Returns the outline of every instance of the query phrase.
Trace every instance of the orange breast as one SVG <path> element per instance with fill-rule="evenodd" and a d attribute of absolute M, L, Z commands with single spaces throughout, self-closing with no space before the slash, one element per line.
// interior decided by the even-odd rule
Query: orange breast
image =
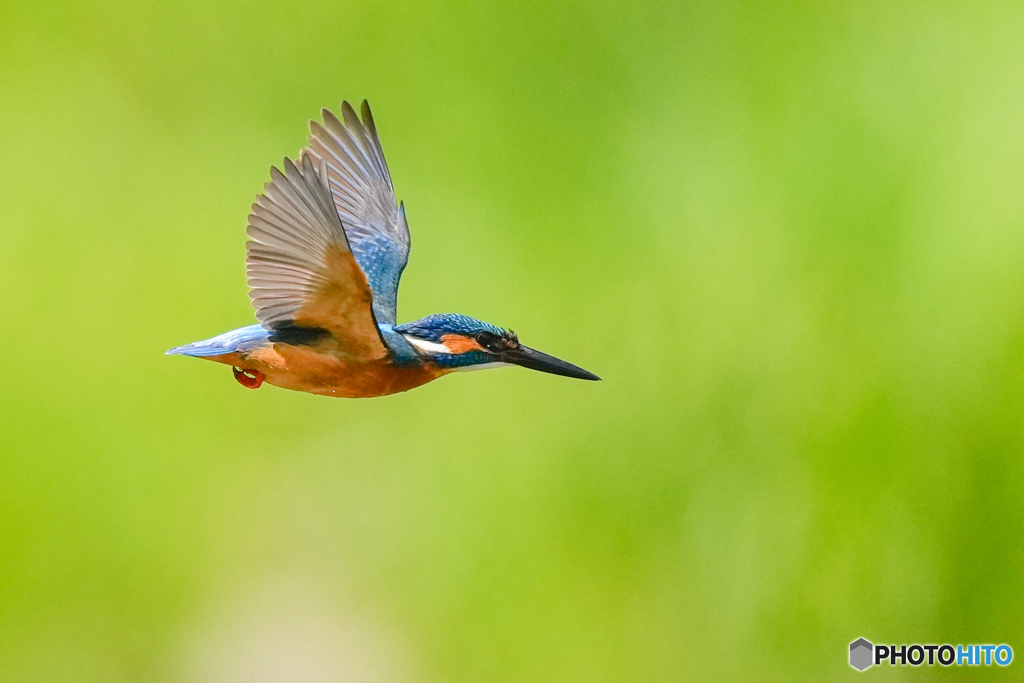
<path fill-rule="evenodd" d="M 332 355 L 320 353 L 310 347 L 298 347 L 282 343 L 248 352 L 211 357 L 209 359 L 246 370 L 256 370 L 264 374 L 268 383 L 284 388 L 322 395 L 353 398 L 381 396 L 405 391 L 422 385 L 450 372 L 429 364 L 399 367 L 385 359 L 374 361 L 344 361 Z"/>

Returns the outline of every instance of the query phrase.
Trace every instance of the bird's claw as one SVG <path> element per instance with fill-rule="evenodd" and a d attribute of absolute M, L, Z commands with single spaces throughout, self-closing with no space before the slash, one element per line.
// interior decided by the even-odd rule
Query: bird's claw
<path fill-rule="evenodd" d="M 265 379 L 265 374 L 257 370 L 244 370 L 233 366 L 233 373 L 236 380 L 244 386 L 250 389 L 257 389 L 262 385 Z"/>

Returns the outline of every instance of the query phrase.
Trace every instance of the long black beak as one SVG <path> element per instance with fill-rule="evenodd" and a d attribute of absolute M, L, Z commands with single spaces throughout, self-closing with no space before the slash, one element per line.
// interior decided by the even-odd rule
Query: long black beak
<path fill-rule="evenodd" d="M 527 368 L 549 373 L 573 378 L 596 381 L 602 378 L 579 367 L 567 362 L 525 346 L 520 345 L 516 348 L 505 351 L 501 355 L 503 361 Z"/>

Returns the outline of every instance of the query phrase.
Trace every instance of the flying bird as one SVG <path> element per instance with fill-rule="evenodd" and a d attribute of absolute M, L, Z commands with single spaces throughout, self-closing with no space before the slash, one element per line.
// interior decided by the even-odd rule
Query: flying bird
<path fill-rule="evenodd" d="M 341 104 L 341 119 L 327 108 L 322 111 L 323 123 L 311 120 L 309 144 L 294 162 L 285 157 L 282 170 L 271 167 L 271 180 L 252 206 L 247 228 L 247 281 L 259 324 L 237 329 L 212 338 L 171 349 L 166 353 L 204 358 L 231 366 L 236 381 L 254 390 L 265 382 L 288 389 L 338 397 L 373 397 L 407 391 L 451 372 L 514 365 L 579 379 L 600 380 L 586 370 L 521 344 L 514 332 L 464 315 L 442 313 L 399 325 L 396 320 L 398 285 L 409 256 L 410 239 L 404 204 L 397 201 L 370 108 L 364 100 L 360 118 L 348 101 Z"/>

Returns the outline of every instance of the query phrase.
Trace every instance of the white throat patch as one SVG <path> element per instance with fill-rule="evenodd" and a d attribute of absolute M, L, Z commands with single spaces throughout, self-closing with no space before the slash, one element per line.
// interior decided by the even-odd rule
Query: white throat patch
<path fill-rule="evenodd" d="M 489 369 L 507 366 L 509 363 L 498 361 L 491 362 L 473 365 L 461 366 L 456 368 L 456 371 L 463 371 L 463 372 Z"/>

